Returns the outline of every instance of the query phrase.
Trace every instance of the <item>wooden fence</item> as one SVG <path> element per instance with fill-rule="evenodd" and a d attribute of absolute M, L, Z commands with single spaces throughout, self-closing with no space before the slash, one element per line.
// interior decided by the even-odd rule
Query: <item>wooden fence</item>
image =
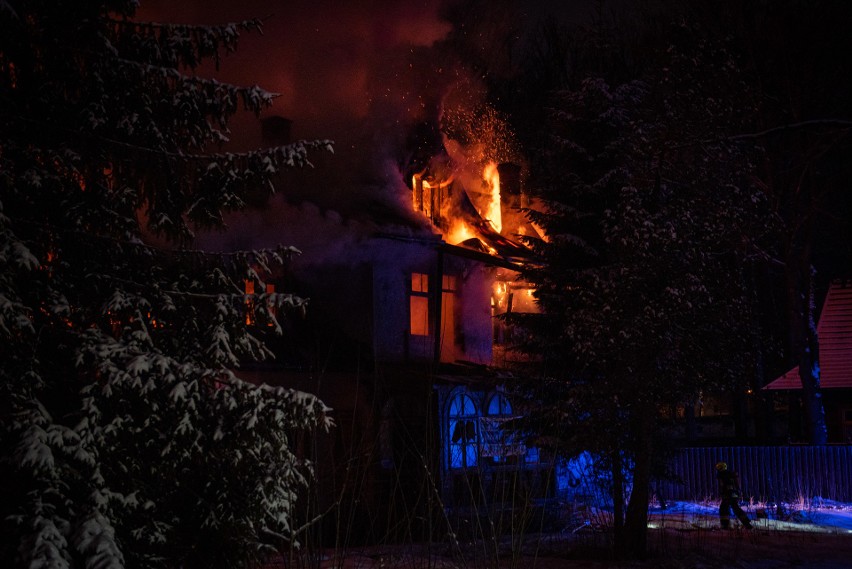
<path fill-rule="evenodd" d="M 683 448 L 669 465 L 677 480 L 660 482 L 657 487 L 657 493 L 667 500 L 698 500 L 718 498 L 715 464 L 720 461 L 728 463 L 729 468 L 739 473 L 743 500 L 752 499 L 757 502 L 779 502 L 794 503 L 804 500 L 809 503 L 815 498 L 844 502 L 852 502 L 852 445 L 835 446 L 728 447 L 698 448 Z"/>

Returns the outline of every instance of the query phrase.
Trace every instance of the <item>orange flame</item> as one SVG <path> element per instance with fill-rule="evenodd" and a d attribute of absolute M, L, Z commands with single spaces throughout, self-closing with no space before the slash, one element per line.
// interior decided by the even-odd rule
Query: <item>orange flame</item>
<path fill-rule="evenodd" d="M 462 220 L 453 220 L 452 224 L 445 236 L 445 242 L 452 244 L 458 244 L 475 236 L 475 234 L 470 226 Z"/>
<path fill-rule="evenodd" d="M 499 233 L 502 229 L 500 190 L 500 179 L 496 162 L 491 161 L 484 167 L 483 176 L 490 188 L 490 199 L 487 210 L 485 214 L 486 219 L 490 222 L 494 229 Z"/>

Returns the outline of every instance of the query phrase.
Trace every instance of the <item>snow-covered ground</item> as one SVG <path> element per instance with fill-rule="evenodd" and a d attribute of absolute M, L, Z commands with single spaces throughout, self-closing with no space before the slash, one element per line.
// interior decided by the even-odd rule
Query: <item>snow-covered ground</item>
<path fill-rule="evenodd" d="M 742 504 L 754 526 L 754 530 L 745 532 L 736 520 L 732 520 L 733 531 L 719 530 L 718 503 L 671 502 L 665 509 L 655 506 L 650 509 L 648 543 L 651 554 L 646 561 L 620 561 L 611 559 L 610 534 L 602 522 L 611 514 L 591 508 L 555 534 L 532 534 L 485 541 L 380 545 L 316 551 L 301 560 L 303 566 L 318 569 L 667 569 L 852 569 L 852 504 L 814 500 L 813 505 Z M 264 569 L 285 569 L 292 566 L 285 558 L 270 559 Z"/>
<path fill-rule="evenodd" d="M 757 529 L 769 529 L 779 531 L 817 532 L 826 533 L 849 533 L 852 540 L 852 505 L 815 499 L 816 506 L 803 507 L 799 505 L 783 505 L 743 504 L 743 508 Z M 709 529 L 718 528 L 718 507 L 715 503 L 703 504 L 684 502 L 668 503 L 666 510 L 657 506 L 650 509 L 649 527 L 679 529 L 694 527 Z M 733 519 L 734 526 L 739 523 Z"/>

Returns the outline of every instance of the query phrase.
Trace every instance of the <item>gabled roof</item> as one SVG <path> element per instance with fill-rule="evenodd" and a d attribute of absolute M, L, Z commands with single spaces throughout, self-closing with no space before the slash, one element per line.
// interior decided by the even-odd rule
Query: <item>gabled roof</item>
<path fill-rule="evenodd" d="M 819 344 L 820 383 L 822 389 L 841 388 L 852 388 L 852 284 L 848 281 L 834 281 L 829 288 L 817 328 Z M 797 366 L 782 376 L 769 383 L 763 389 L 778 390 L 791 390 L 802 389 Z"/>

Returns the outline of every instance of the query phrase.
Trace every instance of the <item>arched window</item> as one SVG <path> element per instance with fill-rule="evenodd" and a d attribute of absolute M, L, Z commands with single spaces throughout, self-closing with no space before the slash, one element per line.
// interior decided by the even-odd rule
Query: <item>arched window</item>
<path fill-rule="evenodd" d="M 505 462 L 508 456 L 521 455 L 525 452 L 522 445 L 517 445 L 511 432 L 504 431 L 503 424 L 512 418 L 512 406 L 507 396 L 500 390 L 488 397 L 485 416 L 481 418 L 482 448 L 482 455 L 491 457 L 494 462 L 498 463 Z"/>
<path fill-rule="evenodd" d="M 490 397 L 487 409 L 487 416 L 504 417 L 511 416 L 512 412 L 511 404 L 503 392 L 496 392 Z"/>
<path fill-rule="evenodd" d="M 448 412 L 449 454 L 449 468 L 456 469 L 473 467 L 477 465 L 478 449 L 478 413 L 475 403 L 469 395 L 459 392 L 454 395 L 450 400 Z"/>

